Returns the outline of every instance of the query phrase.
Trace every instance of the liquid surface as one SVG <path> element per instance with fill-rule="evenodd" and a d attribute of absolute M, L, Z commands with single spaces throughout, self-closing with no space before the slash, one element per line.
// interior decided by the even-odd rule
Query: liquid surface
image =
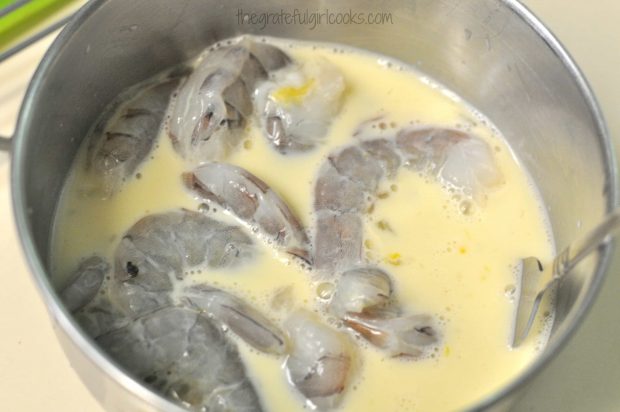
<path fill-rule="evenodd" d="M 357 339 L 360 362 L 339 411 L 431 411 L 454 410 L 471 406 L 508 383 L 534 359 L 547 340 L 547 328 L 542 323 L 518 350 L 509 346 L 514 305 L 515 265 L 523 255 L 551 259 L 553 250 L 544 209 L 534 187 L 499 133 L 486 120 L 457 98 L 417 73 L 371 54 L 298 44 L 277 43 L 298 61 L 325 58 L 340 70 L 346 82 L 344 102 L 323 143 L 311 152 L 285 156 L 272 149 L 256 124 L 251 124 L 245 142 L 226 161 L 247 169 L 274 189 L 308 228 L 313 226 L 313 194 L 317 170 L 331 151 L 354 140 L 353 136 L 361 123 L 378 136 L 391 134 L 408 125 L 429 125 L 461 129 L 477 135 L 489 144 L 505 182 L 480 199 L 472 200 L 457 196 L 436 182 L 404 168 L 386 185 L 365 225 L 365 254 L 393 276 L 397 300 L 412 311 L 432 314 L 440 320 L 442 340 L 430 355 L 418 360 L 395 359 Z M 61 288 L 82 259 L 95 253 L 110 259 L 123 233 L 142 216 L 182 207 L 198 211 L 201 203 L 183 187 L 180 176 L 191 168 L 175 153 L 166 134 L 162 133 L 149 159 L 118 193 L 106 200 L 88 195 L 93 184 L 82 170 L 83 152 L 69 180 L 58 213 L 52 251 L 54 280 Z M 322 313 L 325 303 L 317 293 L 320 283 L 285 254 L 261 243 L 257 260 L 236 270 L 205 270 L 192 274 L 188 282 L 205 282 L 244 297 L 272 319 L 282 321 L 292 310 L 301 307 Z M 304 400 L 291 387 L 282 368 L 283 358 L 259 353 L 237 339 L 242 358 L 267 411 L 304 411 Z M 222 216 L 222 210 L 210 213 Z M 236 221 L 232 215 L 223 218 Z"/>

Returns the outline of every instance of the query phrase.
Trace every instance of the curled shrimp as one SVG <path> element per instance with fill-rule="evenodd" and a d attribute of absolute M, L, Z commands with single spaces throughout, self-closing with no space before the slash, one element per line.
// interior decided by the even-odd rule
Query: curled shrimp
<path fill-rule="evenodd" d="M 132 176 L 151 152 L 163 121 L 171 96 L 180 83 L 187 70 L 179 70 L 145 85 L 141 85 L 139 92 L 131 91 L 127 92 L 131 97 L 114 106 L 112 110 L 105 114 L 102 120 L 88 137 L 89 141 L 87 156 L 87 170 L 94 172 L 102 181 L 102 194 L 108 198 L 119 190 L 124 180 Z"/>
<path fill-rule="evenodd" d="M 362 256 L 363 234 L 363 215 L 372 208 L 379 185 L 383 180 L 393 178 L 403 166 L 434 177 L 471 195 L 500 184 L 502 179 L 487 144 L 475 136 L 451 129 L 426 128 L 401 130 L 393 139 L 381 138 L 365 140 L 332 153 L 320 169 L 315 188 L 316 227 L 314 257 L 315 267 L 321 272 L 333 275 L 341 273 L 336 290 L 330 304 L 330 310 L 348 326 L 374 345 L 386 350 L 392 356 L 419 357 L 429 345 L 436 343 L 439 338 L 433 319 L 429 315 L 418 314 L 414 315 L 404 314 L 392 296 L 392 283 L 388 274 L 379 269 L 366 266 Z"/>
<path fill-rule="evenodd" d="M 271 321 L 254 308 L 239 298 L 222 290 L 205 285 L 196 285 L 186 289 L 183 293 L 183 300 L 193 307 L 204 312 L 216 322 L 222 326 L 231 330 L 246 342 L 258 350 L 267 353 L 278 355 L 284 355 L 287 349 L 287 339 L 284 333 Z"/>
<path fill-rule="evenodd" d="M 81 263 L 71 276 L 68 283 L 59 293 L 61 299 L 67 308 L 73 315 L 80 325 L 89 335 L 96 337 L 127 324 L 128 320 L 124 311 L 110 299 L 109 293 L 110 287 L 110 264 L 104 259 L 96 255 L 88 258 Z"/>
<path fill-rule="evenodd" d="M 271 77 L 259 85 L 256 91 L 256 99 L 257 113 L 264 134 L 275 149 L 284 154 L 308 151 L 317 146 L 325 136 L 334 117 L 340 110 L 345 89 L 344 77 L 334 65 L 323 59 L 317 59 L 303 64 L 293 63 L 273 73 Z"/>
<path fill-rule="evenodd" d="M 348 270 L 340 275 L 336 289 L 331 299 L 329 308 L 330 312 L 339 317 L 345 325 L 355 331 L 372 344 L 386 351 L 390 356 L 415 358 L 423 355 L 428 348 L 439 340 L 439 335 L 432 317 L 424 314 L 408 315 L 402 314 L 402 310 L 394 298 L 392 281 L 387 273 L 380 269 L 372 267 L 361 267 Z"/>
<path fill-rule="evenodd" d="M 243 168 L 224 163 L 211 162 L 203 165 L 182 176 L 186 186 L 200 197 L 214 202 L 224 208 L 229 210 L 243 220 L 256 227 L 274 243 L 284 248 L 287 253 L 301 258 L 306 261 L 310 261 L 309 240 L 300 222 L 282 199 L 264 182 Z"/>
<path fill-rule="evenodd" d="M 345 317 L 351 313 L 373 313 L 386 308 L 392 303 L 393 286 L 389 275 L 380 269 L 372 267 L 360 267 L 346 271 L 339 276 L 337 286 L 330 302 L 330 312 L 341 318 Z"/>
<path fill-rule="evenodd" d="M 266 80 L 268 73 L 290 64 L 290 58 L 278 48 L 267 44 L 255 42 L 247 38 L 240 38 L 230 45 L 213 48 L 203 55 L 194 71 L 181 88 L 171 110 L 169 128 L 169 134 L 175 148 L 184 158 L 199 162 L 222 159 L 228 155 L 239 143 L 244 129 L 253 111 L 252 95 L 259 81 Z"/>
<path fill-rule="evenodd" d="M 303 311 L 296 311 L 288 318 L 285 324 L 290 336 L 292 348 L 285 365 L 290 382 L 306 399 L 312 409 L 326 410 L 338 407 L 350 380 L 354 368 L 355 356 L 351 343 L 346 335 L 323 324 L 311 313 Z"/>
<path fill-rule="evenodd" d="M 501 172 L 497 168 L 488 145 L 477 137 L 457 130 L 436 128 L 403 129 L 392 139 L 382 138 L 367 140 L 341 149 L 331 154 L 321 168 L 316 182 L 314 207 L 316 214 L 316 225 L 314 247 L 314 265 L 320 272 L 335 273 L 363 264 L 362 254 L 363 234 L 363 215 L 370 209 L 375 201 L 379 184 L 385 179 L 393 178 L 402 166 L 430 175 L 468 194 L 472 195 L 499 185 L 502 180 Z"/>
<path fill-rule="evenodd" d="M 343 319 L 345 324 L 357 332 L 372 344 L 386 351 L 393 357 L 405 357 L 416 358 L 422 356 L 430 346 L 437 343 L 439 337 L 432 317 L 425 314 L 419 314 L 395 317 L 377 317 L 372 315 L 348 313 Z"/>
<path fill-rule="evenodd" d="M 172 303 L 170 293 L 173 289 L 172 278 L 183 279 L 190 268 L 199 267 L 221 268 L 237 266 L 252 259 L 255 254 L 253 243 L 241 228 L 216 221 L 200 213 L 182 209 L 164 213 L 146 216 L 137 222 L 125 233 L 115 251 L 113 297 L 129 314 L 136 316 Z"/>
<path fill-rule="evenodd" d="M 178 404 L 193 411 L 233 411 L 261 412 L 262 408 L 256 391 L 247 374 L 236 347 L 226 336 L 205 317 L 196 311 L 178 307 L 163 307 L 144 315 L 121 328 L 99 336 L 96 341 L 117 361 L 136 378 L 151 387 L 161 392 Z"/>
<path fill-rule="evenodd" d="M 78 268 L 73 274 L 67 284 L 60 293 L 61 298 L 68 310 L 73 312 L 82 308 L 93 300 L 102 287 L 105 276 L 108 272 L 110 267 L 108 263 L 102 258 L 98 256 L 92 256 L 81 263 Z"/>

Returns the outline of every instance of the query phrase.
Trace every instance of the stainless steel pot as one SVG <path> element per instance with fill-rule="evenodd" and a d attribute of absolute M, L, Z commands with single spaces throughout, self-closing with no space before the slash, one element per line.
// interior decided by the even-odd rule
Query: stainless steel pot
<path fill-rule="evenodd" d="M 512 0 L 431 0 L 337 1 L 271 0 L 259 5 L 248 1 L 182 0 L 93 0 L 69 23 L 51 47 L 37 71 L 25 97 L 13 143 L 12 182 L 15 216 L 21 241 L 37 284 L 56 325 L 55 329 L 70 361 L 90 390 L 107 409 L 120 411 L 175 410 L 180 409 L 130 378 L 84 335 L 60 302 L 49 278 L 50 238 L 54 214 L 62 186 L 83 136 L 105 106 L 123 89 L 198 53 L 202 48 L 222 38 L 248 33 L 346 44 L 389 55 L 416 66 L 484 112 L 505 135 L 516 154 L 537 183 L 549 212 L 558 249 L 564 247 L 582 228 L 589 228 L 617 203 L 616 169 L 610 141 L 600 112 L 588 85 L 572 60 L 546 28 L 519 3 Z M 501 390 L 471 408 L 491 410 L 506 409 L 539 370 L 553 358 L 576 329 L 595 297 L 607 268 L 612 248 L 607 247 L 558 288 L 557 317 L 550 341 L 541 356 L 523 374 Z M 327 9 L 331 12 L 390 12 L 393 21 L 379 25 L 323 24 L 314 29 L 300 24 L 268 24 L 245 22 L 239 14 L 320 11 Z"/>

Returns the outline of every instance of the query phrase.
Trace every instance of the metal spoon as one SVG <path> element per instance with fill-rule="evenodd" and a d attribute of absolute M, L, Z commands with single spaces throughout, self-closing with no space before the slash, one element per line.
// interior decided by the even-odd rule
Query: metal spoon
<path fill-rule="evenodd" d="M 620 209 L 616 209 L 605 218 L 602 222 L 586 235 L 573 242 L 555 257 L 551 265 L 544 267 L 540 260 L 534 257 L 527 257 L 521 261 L 522 266 L 520 293 L 517 305 L 512 347 L 517 347 L 525 340 L 532 326 L 542 299 L 547 291 L 554 288 L 564 276 L 570 274 L 572 269 L 584 258 L 606 242 L 620 230 Z M 550 271 L 551 280 L 541 288 L 539 287 L 540 279 L 549 277 L 543 276 Z"/>

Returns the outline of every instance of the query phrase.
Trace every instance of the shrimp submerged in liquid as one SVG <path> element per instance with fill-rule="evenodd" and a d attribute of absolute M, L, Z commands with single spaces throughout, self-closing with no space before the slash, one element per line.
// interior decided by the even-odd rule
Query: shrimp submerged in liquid
<path fill-rule="evenodd" d="M 363 264 L 362 254 L 363 234 L 363 215 L 369 210 L 376 199 L 379 184 L 385 179 L 393 178 L 402 166 L 427 174 L 453 186 L 471 196 L 498 186 L 502 181 L 502 175 L 496 166 L 490 150 L 485 142 L 476 137 L 457 130 L 436 128 L 401 130 L 394 139 L 382 138 L 362 141 L 358 144 L 349 146 L 332 153 L 320 169 L 315 188 L 315 200 L 316 226 L 314 246 L 314 264 L 319 271 L 335 273 Z"/>
<path fill-rule="evenodd" d="M 115 254 L 115 298 L 131 314 L 138 315 L 166 305 L 170 304 L 170 293 L 173 289 L 173 279 L 183 279 L 189 269 L 201 267 L 211 268 L 234 267 L 250 260 L 255 254 L 252 241 L 241 228 L 225 224 L 207 217 L 200 213 L 186 210 L 180 210 L 144 217 L 133 225 L 122 238 Z"/>
<path fill-rule="evenodd" d="M 334 152 L 320 169 L 315 189 L 316 232 L 315 237 L 315 265 L 319 271 L 332 276 L 341 273 L 335 293 L 331 301 L 330 310 L 348 326 L 376 346 L 386 350 L 393 356 L 419 357 L 427 346 L 437 342 L 438 336 L 433 319 L 427 315 L 403 315 L 398 305 L 392 298 L 392 284 L 388 275 L 379 269 L 365 266 L 362 254 L 364 232 L 363 215 L 371 209 L 380 183 L 385 179 L 394 177 L 402 166 L 433 176 L 471 196 L 501 183 L 502 177 L 486 144 L 477 137 L 450 129 L 426 128 L 400 131 L 394 139 L 383 138 L 367 140 Z"/>
<path fill-rule="evenodd" d="M 301 258 L 307 262 L 311 260 L 309 241 L 305 232 L 299 220 L 280 197 L 264 182 L 243 168 L 224 163 L 214 163 L 204 164 L 191 172 L 184 174 L 183 179 L 187 187 L 203 198 L 210 200 L 230 211 L 251 225 L 255 226 L 273 242 L 277 245 L 284 247 L 287 253 Z"/>
<path fill-rule="evenodd" d="M 335 66 L 323 59 L 318 59 L 301 65 L 297 64 L 290 65 L 274 73 L 269 80 L 261 83 L 256 92 L 256 104 L 261 126 L 265 135 L 274 148 L 283 154 L 308 151 L 316 146 L 325 136 L 334 116 L 339 112 L 342 103 L 345 86 L 344 78 Z"/>
<path fill-rule="evenodd" d="M 285 365 L 290 382 L 304 396 L 311 407 L 325 410 L 337 407 L 340 403 L 354 368 L 354 351 L 350 341 L 346 335 L 322 324 L 313 314 L 303 311 L 297 311 L 290 316 L 285 325 L 290 335 L 292 348 Z"/>
<path fill-rule="evenodd" d="M 123 179 L 132 174 L 150 151 L 173 89 L 182 84 L 169 110 L 168 132 L 176 152 L 193 166 L 200 165 L 182 176 L 185 186 L 199 196 L 231 212 L 270 242 L 302 260 L 321 277 L 333 277 L 326 310 L 340 321 L 335 329 L 310 312 L 296 310 L 281 326 L 232 293 L 190 280 L 192 270 L 237 267 L 251 260 L 257 253 L 251 234 L 243 227 L 217 221 L 197 212 L 178 210 L 143 217 L 125 232 L 115 252 L 113 267 L 97 256 L 83 262 L 61 296 L 86 330 L 118 361 L 136 377 L 188 409 L 199 411 L 261 411 L 260 401 L 229 332 L 264 354 L 282 357 L 289 382 L 305 399 L 308 408 L 323 410 L 338 408 L 360 365 L 351 332 L 394 357 L 418 358 L 441 338 L 435 320 L 430 315 L 405 313 L 394 295 L 395 284 L 387 272 L 366 262 L 362 253 L 365 214 L 373 207 L 381 183 L 394 178 L 402 167 L 418 171 L 472 198 L 501 183 L 502 177 L 484 140 L 458 130 L 438 128 L 404 129 L 392 137 L 361 140 L 332 152 L 319 170 L 315 188 L 314 210 L 315 226 L 313 244 L 287 203 L 259 178 L 238 166 L 222 163 L 244 137 L 253 118 L 274 149 L 284 155 L 308 151 L 320 144 L 343 103 L 346 86 L 343 76 L 335 66 L 323 59 L 299 64 L 277 47 L 243 37 L 211 49 L 202 56 L 192 74 L 182 82 L 177 78 L 145 90 L 121 109 L 121 115 L 95 130 L 104 136 L 89 147 L 91 167 L 104 176 L 108 193 L 115 193 Z"/>
<path fill-rule="evenodd" d="M 181 77 L 188 71 L 182 70 L 170 74 L 163 79 L 158 79 L 142 88 L 139 92 L 127 101 L 114 108 L 112 112 L 106 114 L 103 121 L 98 124 L 88 138 L 89 142 L 87 162 L 87 170 L 92 171 L 102 182 L 102 195 L 109 197 L 118 191 L 123 181 L 133 175 L 152 150 L 162 124 L 166 110 L 172 94 L 181 81 Z"/>
<path fill-rule="evenodd" d="M 205 285 L 200 284 L 186 289 L 183 293 L 183 300 L 193 307 L 205 313 L 223 326 L 229 328 L 246 342 L 261 352 L 279 355 L 285 354 L 287 347 L 287 339 L 285 334 L 271 321 L 254 308 L 240 299 L 224 291 Z"/>
<path fill-rule="evenodd" d="M 372 267 L 362 267 L 349 270 L 340 275 L 335 292 L 330 302 L 329 311 L 339 317 L 345 325 L 358 333 L 372 344 L 384 350 L 394 357 L 403 357 L 416 358 L 423 355 L 430 345 L 435 344 L 439 338 L 435 323 L 431 316 L 425 315 L 403 315 L 402 310 L 393 297 L 393 286 L 389 275 L 380 269 Z"/>
<path fill-rule="evenodd" d="M 171 110 L 169 133 L 175 148 L 182 157 L 197 162 L 223 159 L 238 145 L 247 122 L 253 112 L 252 95 L 258 82 L 265 80 L 270 72 L 280 69 L 290 63 L 290 58 L 277 47 L 242 38 L 234 44 L 212 49 L 203 56 L 192 74 L 181 88 Z"/>
<path fill-rule="evenodd" d="M 181 405 L 194 411 L 231 411 L 260 412 L 262 408 L 254 387 L 248 378 L 236 348 L 207 318 L 194 311 L 176 307 L 164 307 L 142 317 L 122 328 L 98 337 L 97 342 L 116 360 L 138 379 L 157 390 Z"/>

